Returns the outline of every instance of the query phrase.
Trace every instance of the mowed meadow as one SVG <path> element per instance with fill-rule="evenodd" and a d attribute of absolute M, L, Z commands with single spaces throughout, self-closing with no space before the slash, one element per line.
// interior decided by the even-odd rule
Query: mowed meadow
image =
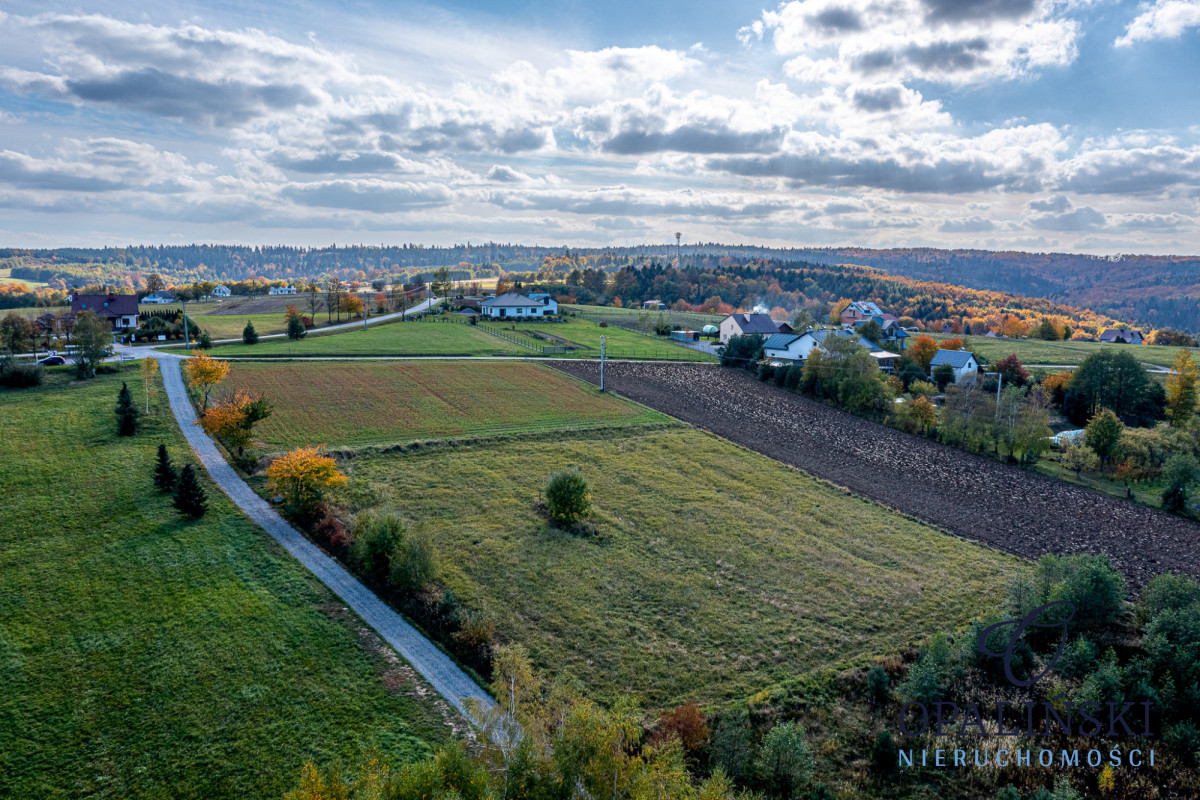
<path fill-rule="evenodd" d="M 262 393 L 275 406 L 272 416 L 258 425 L 255 434 L 262 450 L 278 451 L 317 443 L 340 448 L 450 438 L 670 422 L 667 416 L 598 391 L 595 387 L 539 364 L 516 361 L 484 361 L 472 362 L 423 360 L 387 362 L 234 362 L 222 392 L 240 389 Z"/>
<path fill-rule="evenodd" d="M 246 518 L 200 472 L 209 500 L 209 512 L 197 522 L 185 522 L 151 483 L 157 445 L 164 441 L 177 465 L 194 461 L 159 390 L 152 415 L 133 438 L 117 438 L 114 408 L 122 380 L 127 380 L 139 404 L 144 401 L 137 370 L 76 384 L 71 370 L 54 369 L 41 388 L 0 392 L 0 798 L 159 798 L 278 797 L 293 786 L 304 760 L 356 759 L 374 747 L 396 764 L 429 754 L 452 736 L 441 702 L 409 668 L 386 656 L 380 642 L 317 581 Z"/>

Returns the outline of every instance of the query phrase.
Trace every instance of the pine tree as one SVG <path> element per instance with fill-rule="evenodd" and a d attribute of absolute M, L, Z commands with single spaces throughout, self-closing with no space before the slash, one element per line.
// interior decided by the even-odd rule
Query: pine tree
<path fill-rule="evenodd" d="M 302 338 L 306 335 L 307 330 L 301 317 L 297 315 L 289 317 L 287 325 L 287 335 L 289 339 L 297 340 Z"/>
<path fill-rule="evenodd" d="M 202 350 L 206 350 L 211 349 L 213 345 L 211 336 L 206 328 L 199 336 L 197 340 L 197 347 Z"/>
<path fill-rule="evenodd" d="M 184 466 L 174 493 L 174 507 L 185 515 L 193 519 L 197 519 L 203 516 L 206 510 L 206 495 L 198 480 L 193 465 Z"/>
<path fill-rule="evenodd" d="M 115 410 L 118 418 L 118 436 L 132 436 L 136 433 L 138 412 L 126 383 L 123 382 L 118 398 L 118 404 Z"/>
<path fill-rule="evenodd" d="M 162 492 L 173 492 L 178 481 L 178 476 L 174 467 L 169 460 L 167 449 L 165 444 L 160 443 L 158 450 L 158 458 L 155 470 L 155 487 Z"/>
<path fill-rule="evenodd" d="M 252 323 L 249 319 L 243 331 L 242 338 L 244 344 L 250 345 L 257 344 L 259 340 L 259 336 Z"/>

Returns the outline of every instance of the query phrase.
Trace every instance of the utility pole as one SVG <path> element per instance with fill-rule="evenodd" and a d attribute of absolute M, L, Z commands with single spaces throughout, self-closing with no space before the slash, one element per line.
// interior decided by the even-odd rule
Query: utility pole
<path fill-rule="evenodd" d="M 600 371 L 600 391 L 605 392 L 604 379 L 605 353 L 605 336 L 600 337 L 601 348 Z"/>

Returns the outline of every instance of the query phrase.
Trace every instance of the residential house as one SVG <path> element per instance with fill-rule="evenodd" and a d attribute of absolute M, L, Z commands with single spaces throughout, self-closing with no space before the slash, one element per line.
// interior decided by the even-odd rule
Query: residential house
<path fill-rule="evenodd" d="M 1123 343 L 1140 345 L 1144 343 L 1144 338 L 1141 330 L 1119 328 L 1121 329 L 1108 329 L 1100 334 L 1099 341 L 1111 343 Z"/>
<path fill-rule="evenodd" d="M 138 305 L 137 296 L 132 294 L 116 294 L 109 292 L 108 294 L 90 295 L 73 295 L 72 300 L 72 314 L 77 316 L 80 312 L 87 311 L 111 321 L 113 331 L 121 331 L 136 328 L 138 323 Z"/>
<path fill-rule="evenodd" d="M 851 303 L 841 314 L 841 323 L 844 325 L 853 325 L 860 320 L 864 321 L 871 318 L 883 317 L 884 313 L 874 302 L 866 301 L 856 301 Z"/>
<path fill-rule="evenodd" d="M 964 349 L 954 350 L 943 350 L 939 349 L 931 361 L 931 372 L 939 366 L 948 363 L 954 370 L 956 384 L 965 380 L 974 380 L 978 374 L 979 364 L 974 354 Z"/>
<path fill-rule="evenodd" d="M 157 291 L 148 295 L 140 301 L 144 304 L 170 304 L 175 302 L 175 297 L 168 292 L 162 291 Z"/>
<path fill-rule="evenodd" d="M 899 355 L 882 350 L 872 342 L 848 329 L 809 330 L 803 334 L 776 334 L 767 338 L 763 345 L 764 357 L 771 361 L 802 363 L 809 357 L 814 349 L 821 348 L 831 336 L 842 338 L 853 338 L 857 344 L 867 350 L 876 360 L 880 368 L 889 373 L 893 371 L 900 358 Z"/>
<path fill-rule="evenodd" d="M 757 313 L 746 314 L 736 313 L 728 316 L 719 325 L 719 339 L 721 343 L 727 343 L 732 336 L 747 335 L 753 334 L 767 336 L 781 332 L 781 326 L 770 318 L 769 314 Z M 792 332 L 789 325 L 785 332 Z"/>
<path fill-rule="evenodd" d="M 226 285 L 218 285 L 211 291 L 211 296 L 215 298 L 226 298 L 231 296 L 231 291 Z"/>
<path fill-rule="evenodd" d="M 269 291 L 269 295 L 294 295 L 298 293 L 295 286 L 284 286 L 282 287 L 271 287 Z"/>
<path fill-rule="evenodd" d="M 664 311 L 668 309 L 668 306 L 660 300 L 647 300 L 642 303 L 643 310 Z"/>
<path fill-rule="evenodd" d="M 536 299 L 531 296 L 515 293 L 506 293 L 495 297 L 486 299 L 480 303 L 480 310 L 483 316 L 494 319 L 506 318 L 538 318 L 557 313 L 557 303 L 547 295 L 541 295 Z"/>
<path fill-rule="evenodd" d="M 557 314 L 558 310 L 557 301 L 554 300 L 549 293 L 528 293 L 528 297 L 533 300 L 542 302 L 547 308 L 544 314 Z"/>
<path fill-rule="evenodd" d="M 856 329 L 867 322 L 874 321 L 878 323 L 883 333 L 882 341 L 895 346 L 904 351 L 907 347 L 906 339 L 910 338 L 908 332 L 901 327 L 897 318 L 889 314 L 885 314 L 880 317 L 860 320 L 853 324 Z"/>

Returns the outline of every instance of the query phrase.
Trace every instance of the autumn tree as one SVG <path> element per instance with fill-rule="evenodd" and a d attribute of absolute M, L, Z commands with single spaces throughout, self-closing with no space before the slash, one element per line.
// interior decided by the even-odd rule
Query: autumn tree
<path fill-rule="evenodd" d="M 1119 417 L 1112 411 L 1105 408 L 1093 417 L 1086 427 L 1085 440 L 1087 446 L 1093 450 L 1101 461 L 1106 465 L 1119 449 L 1124 426 Z"/>
<path fill-rule="evenodd" d="M 144 386 L 146 405 L 146 409 L 145 413 L 149 415 L 151 394 L 156 393 L 157 385 L 157 378 L 159 371 L 159 365 L 157 359 L 149 357 L 142 359 L 140 363 L 140 370 Z"/>
<path fill-rule="evenodd" d="M 0 342 L 11 357 L 31 349 L 36 332 L 33 323 L 26 317 L 10 311 L 0 322 Z"/>
<path fill-rule="evenodd" d="M 301 517 L 311 517 L 318 503 L 323 499 L 325 490 L 345 483 L 348 479 L 337 468 L 335 460 L 322 454 L 320 446 L 295 449 L 273 461 L 266 470 L 269 488 L 283 496 L 289 511 Z"/>
<path fill-rule="evenodd" d="M 1010 355 L 996 362 L 994 367 L 1006 386 L 1024 386 L 1031 376 L 1015 353 Z"/>
<path fill-rule="evenodd" d="M 112 353 L 111 341 L 112 337 L 112 328 L 108 320 L 99 317 L 85 310 L 77 316 L 74 327 L 74 336 L 76 347 L 75 361 L 78 379 L 94 378 L 98 365 Z"/>
<path fill-rule="evenodd" d="M 1196 412 L 1198 397 L 1198 382 L 1200 382 L 1200 374 L 1188 350 L 1182 348 L 1178 354 L 1171 373 L 1167 378 L 1166 399 L 1169 420 L 1172 426 L 1179 428 L 1186 426 Z"/>
<path fill-rule="evenodd" d="M 936 354 L 939 348 L 938 342 L 930 336 L 923 334 L 915 338 L 908 347 L 906 353 L 912 360 L 920 365 L 924 371 L 928 371 L 932 360 Z"/>
<path fill-rule="evenodd" d="M 1076 473 L 1077 479 L 1085 471 L 1095 471 L 1099 465 L 1099 460 L 1094 450 L 1084 444 L 1076 442 L 1067 447 L 1062 456 L 1063 465 Z"/>
<path fill-rule="evenodd" d="M 306 287 L 305 292 L 307 296 L 307 302 L 311 317 L 315 321 L 317 312 L 320 308 L 321 301 L 320 296 L 320 288 L 316 282 L 312 282 Z"/>
<path fill-rule="evenodd" d="M 185 361 L 183 367 L 186 378 L 190 387 L 202 393 L 203 400 L 202 413 L 207 412 L 211 391 L 228 376 L 230 366 L 228 362 L 215 359 L 199 350 L 192 350 L 192 357 Z"/>
<path fill-rule="evenodd" d="M 210 435 L 220 439 L 240 458 L 252 442 L 253 426 L 258 422 L 270 416 L 273 411 L 272 405 L 260 395 L 248 393 L 239 388 L 234 396 L 207 409 L 194 424 L 199 425 Z"/>
<path fill-rule="evenodd" d="M 841 298 L 832 307 L 829 314 L 829 322 L 833 324 L 841 324 L 841 315 L 850 305 L 853 301 L 848 298 Z"/>
<path fill-rule="evenodd" d="M 345 312 L 351 317 L 358 316 L 362 316 L 365 308 L 364 302 L 359 295 L 351 293 L 344 293 L 339 300 L 339 310 Z"/>
<path fill-rule="evenodd" d="M 936 409 L 926 396 L 919 395 L 911 402 L 905 404 L 900 414 L 900 419 L 903 426 L 911 432 L 926 435 L 937 425 L 938 418 Z"/>

